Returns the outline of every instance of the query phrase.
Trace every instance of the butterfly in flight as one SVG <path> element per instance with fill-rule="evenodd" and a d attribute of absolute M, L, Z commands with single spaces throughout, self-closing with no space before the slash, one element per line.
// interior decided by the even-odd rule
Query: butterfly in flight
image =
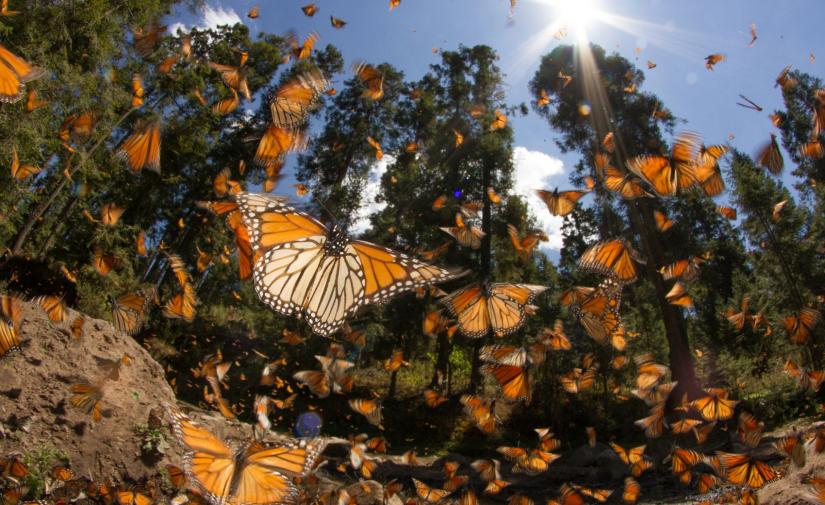
<path fill-rule="evenodd" d="M 241 193 L 236 197 L 250 236 L 252 247 L 262 255 L 254 265 L 253 278 L 257 295 L 279 313 L 305 318 L 313 331 L 321 336 L 328 336 L 341 328 L 345 320 L 363 306 L 383 302 L 400 293 L 456 278 L 465 273 L 452 271 L 424 263 L 387 248 L 364 241 L 350 240 L 342 229 L 335 225 L 331 230 L 311 216 L 284 204 L 283 200 L 265 195 Z"/>

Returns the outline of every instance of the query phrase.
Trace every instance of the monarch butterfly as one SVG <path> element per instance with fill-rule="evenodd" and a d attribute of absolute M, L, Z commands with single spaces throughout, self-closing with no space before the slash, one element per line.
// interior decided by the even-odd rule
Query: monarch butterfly
<path fill-rule="evenodd" d="M 392 372 L 398 371 L 401 367 L 406 366 L 410 366 L 410 363 L 404 360 L 404 354 L 402 350 L 394 350 L 390 358 L 385 360 L 383 366 L 385 371 Z"/>
<path fill-rule="evenodd" d="M 140 74 L 137 73 L 133 74 L 131 84 L 132 88 L 131 107 L 136 108 L 140 107 L 144 102 L 143 98 L 145 92 Z"/>
<path fill-rule="evenodd" d="M 303 73 L 295 79 L 285 84 L 278 89 L 270 100 L 269 104 L 273 125 L 285 128 L 297 128 L 303 124 L 309 111 L 317 102 L 320 96 L 329 87 L 329 82 L 320 71 Z"/>
<path fill-rule="evenodd" d="M 798 388 L 803 391 L 807 391 L 815 394 L 820 388 L 823 382 L 825 382 L 825 372 L 821 371 L 808 371 L 795 364 L 792 360 L 788 359 L 784 365 L 783 369 L 785 373 L 787 373 L 796 379 Z"/>
<path fill-rule="evenodd" d="M 717 206 L 716 211 L 721 215 L 727 219 L 731 220 L 735 220 L 737 217 L 737 213 L 736 209 L 730 207 L 722 206 Z"/>
<path fill-rule="evenodd" d="M 353 72 L 359 79 L 365 88 L 362 94 L 363 97 L 373 100 L 378 100 L 382 98 L 384 94 L 383 88 L 384 80 L 384 75 L 375 67 L 360 60 L 353 65 Z"/>
<path fill-rule="evenodd" d="M 431 488 L 418 479 L 412 478 L 417 494 L 424 502 L 434 504 L 439 502 L 451 494 L 451 492 L 443 489 Z"/>
<path fill-rule="evenodd" d="M 802 308 L 802 309 L 787 316 L 784 320 L 783 324 L 791 342 L 798 344 L 805 343 L 809 338 L 814 327 L 821 321 L 822 317 L 821 313 L 817 310 L 812 308 Z"/>
<path fill-rule="evenodd" d="M 680 306 L 690 310 L 693 309 L 693 302 L 691 296 L 689 295 L 685 286 L 682 282 L 677 281 L 665 296 L 666 300 L 672 305 Z"/>
<path fill-rule="evenodd" d="M 43 70 L 37 68 L 11 52 L 4 46 L 0 44 L 0 102 L 12 103 L 21 99 L 23 95 L 23 84 L 42 77 L 45 73 Z"/>
<path fill-rule="evenodd" d="M 804 441 L 798 433 L 796 433 L 791 435 L 783 437 L 774 443 L 774 447 L 781 453 L 788 457 L 797 467 L 804 467 L 806 460 Z"/>
<path fill-rule="evenodd" d="M 571 342 L 564 332 L 563 324 L 561 320 L 556 320 L 553 329 L 547 328 L 543 328 L 541 335 L 542 339 L 541 342 L 550 350 L 568 350 L 572 348 Z"/>
<path fill-rule="evenodd" d="M 283 343 L 290 345 L 298 345 L 305 342 L 305 338 L 298 333 L 285 328 L 282 333 L 282 337 L 278 342 Z"/>
<path fill-rule="evenodd" d="M 247 16 L 251 19 L 257 19 L 259 16 L 260 11 L 260 7 L 257 5 L 255 5 L 248 11 Z"/>
<path fill-rule="evenodd" d="M 314 218 L 265 195 L 241 193 L 237 197 L 254 248 L 264 256 L 256 262 L 253 276 L 257 294 L 266 303 L 282 314 L 305 317 L 314 332 L 326 336 L 338 330 L 346 319 L 363 305 L 382 302 L 399 293 L 455 278 L 460 274 L 423 263 L 389 249 L 366 242 L 349 240 L 341 229 L 336 226 L 331 231 Z"/>
<path fill-rule="evenodd" d="M 738 331 L 742 331 L 743 328 L 746 321 L 749 317 L 748 312 L 750 300 L 750 296 L 747 294 L 743 294 L 740 306 L 740 312 L 735 312 L 734 309 L 729 308 L 725 310 L 725 317 L 734 328 Z"/>
<path fill-rule="evenodd" d="M 771 134 L 771 139 L 760 147 L 755 157 L 756 163 L 759 167 L 763 167 L 770 171 L 774 175 L 779 175 L 782 171 L 784 167 L 784 160 L 778 144 L 776 134 Z"/>
<path fill-rule="evenodd" d="M 659 196 L 673 196 L 679 191 L 689 188 L 697 183 L 696 168 L 696 160 L 701 144 L 701 140 L 697 133 L 690 132 L 681 132 L 676 138 L 672 147 L 670 159 L 657 155 L 650 155 L 638 156 L 628 161 L 629 170 L 647 182 Z"/>
<path fill-rule="evenodd" d="M 21 164 L 18 157 L 16 146 L 12 150 L 11 174 L 16 180 L 21 181 L 40 172 L 41 168 L 31 165 L 25 164 Z"/>
<path fill-rule="evenodd" d="M 561 69 L 557 76 L 561 84 L 560 89 L 564 89 L 572 82 L 573 78 L 572 76 L 565 74 Z M 566 35 L 566 28 L 561 29 L 564 30 Z M 561 31 L 556 34 L 559 35 Z"/>
<path fill-rule="evenodd" d="M 602 145 L 608 153 L 613 153 L 615 150 L 615 141 L 613 132 L 608 132 L 604 137 L 602 141 Z"/>
<path fill-rule="evenodd" d="M 300 371 L 293 375 L 294 378 L 308 387 L 312 393 L 321 398 L 326 398 L 331 392 L 344 393 L 350 391 L 353 383 L 352 375 L 350 370 L 354 365 L 353 363 L 339 359 L 332 359 L 321 356 L 315 356 L 323 366 L 321 371 L 310 370 Z"/>
<path fill-rule="evenodd" d="M 453 131 L 454 137 L 454 144 L 456 148 L 463 144 L 464 140 L 464 135 L 454 129 Z"/>
<path fill-rule="evenodd" d="M 467 226 L 464 221 L 461 213 L 456 213 L 455 221 L 456 227 L 440 227 L 441 230 L 455 238 L 459 245 L 473 249 L 478 249 L 481 245 L 481 239 L 487 234 L 475 225 Z"/>
<path fill-rule="evenodd" d="M 275 125 L 270 125 L 264 133 L 259 143 L 254 159 L 255 163 L 261 166 L 267 166 L 278 162 L 284 154 L 293 151 L 298 151 L 304 149 L 306 145 L 306 136 L 300 131 L 282 128 Z"/>
<path fill-rule="evenodd" d="M 330 16 L 330 22 L 333 28 L 340 29 L 344 27 L 344 26 L 348 23 L 343 20 L 333 16 Z"/>
<path fill-rule="evenodd" d="M 712 71 L 715 65 L 719 63 L 726 60 L 726 55 L 719 53 L 714 53 L 705 57 L 705 63 L 706 69 Z"/>
<path fill-rule="evenodd" d="M 37 91 L 33 89 L 30 89 L 27 94 L 27 98 L 24 110 L 28 113 L 32 112 L 48 104 L 48 100 L 39 100 Z"/>
<path fill-rule="evenodd" d="M 601 489 L 594 489 L 588 488 L 581 486 L 575 486 L 582 494 L 590 497 L 601 503 L 605 502 L 610 496 L 613 492 L 613 490 Z"/>
<path fill-rule="evenodd" d="M 635 504 L 638 500 L 641 493 L 641 487 L 637 481 L 632 477 L 625 477 L 622 498 L 623 502 L 629 504 Z"/>
<path fill-rule="evenodd" d="M 210 432 L 191 421 L 184 414 L 167 407 L 173 424 L 173 432 L 185 449 L 184 467 L 189 481 L 214 505 L 227 504 L 234 505 L 258 503 L 296 504 L 300 490 L 292 483 L 294 478 L 304 478 L 313 468 L 318 457 L 325 448 L 326 442 L 320 439 L 288 440 L 276 445 L 266 445 L 256 442 L 248 442 L 236 449 L 228 445 Z"/>
<path fill-rule="evenodd" d="M 523 400 L 529 404 L 531 397 L 531 390 L 528 378 L 528 373 L 527 369 L 520 366 L 508 365 L 496 363 L 488 363 L 481 367 L 481 372 L 492 376 L 500 384 L 502 391 L 502 396 L 508 400 Z"/>
<path fill-rule="evenodd" d="M 653 214 L 657 229 L 662 232 L 666 232 L 668 230 L 674 225 L 673 221 L 669 219 L 665 213 L 654 209 Z"/>
<path fill-rule="evenodd" d="M 0 319 L 0 359 L 4 358 L 14 353 L 21 351 L 20 343 L 17 334 L 16 327 L 6 321 L 7 320 Z"/>
<path fill-rule="evenodd" d="M 115 226 L 126 209 L 118 207 L 112 203 L 105 203 L 101 208 L 101 223 L 108 226 Z"/>
<path fill-rule="evenodd" d="M 153 53 L 158 46 L 160 40 L 161 34 L 167 30 L 167 27 L 156 22 L 153 22 L 145 27 L 140 27 L 133 30 L 133 43 L 136 50 L 143 58 L 147 57 Z"/>
<path fill-rule="evenodd" d="M 438 210 L 444 207 L 447 201 L 447 196 L 445 195 L 441 195 L 435 199 L 432 204 L 432 210 Z"/>
<path fill-rule="evenodd" d="M 423 394 L 425 400 L 425 404 L 430 408 L 434 409 L 444 403 L 448 401 L 447 397 L 436 391 L 431 389 L 426 389 Z"/>
<path fill-rule="evenodd" d="M 725 188 L 725 183 L 718 165 L 716 165 L 705 174 L 699 174 L 698 179 L 699 185 L 703 192 L 708 196 L 717 196 L 724 192 Z"/>
<path fill-rule="evenodd" d="M 188 283 L 183 288 L 182 292 L 176 294 L 163 306 L 163 313 L 164 317 L 175 319 L 182 319 L 188 322 L 192 322 L 196 314 L 196 306 L 198 302 L 194 289 Z"/>
<path fill-rule="evenodd" d="M 626 242 L 622 239 L 617 239 L 597 243 L 587 249 L 578 260 L 579 266 L 588 270 L 613 278 L 622 283 L 630 283 L 636 280 L 638 273 L 636 263 L 644 263 L 637 252 Z"/>
<path fill-rule="evenodd" d="M 317 13 L 319 9 L 316 6 L 314 2 L 301 7 L 302 12 L 308 17 L 312 17 Z"/>
<path fill-rule="evenodd" d="M 389 0 L 389 10 L 391 11 L 400 5 L 401 1 L 402 0 Z"/>
<path fill-rule="evenodd" d="M 292 54 L 297 61 L 300 61 L 309 57 L 316 42 L 319 38 L 319 34 L 312 32 L 305 38 L 303 43 L 299 45 L 297 38 L 294 34 L 289 34 L 288 41 L 292 49 Z"/>
<path fill-rule="evenodd" d="M 74 407 L 81 409 L 87 414 L 91 414 L 94 421 L 98 422 L 102 420 L 101 401 L 103 397 L 102 385 L 95 385 L 85 382 L 81 382 L 71 386 L 72 397 L 70 399 L 70 404 Z"/>
<path fill-rule="evenodd" d="M 68 468 L 63 466 L 58 465 L 53 467 L 50 471 L 51 478 L 64 482 L 67 482 L 75 478 L 76 476 L 75 472 Z"/>
<path fill-rule="evenodd" d="M 381 424 L 382 418 L 382 408 L 380 400 L 354 399 L 350 399 L 348 403 L 352 410 L 364 416 L 370 424 L 382 428 Z"/>
<path fill-rule="evenodd" d="M 745 485 L 751 488 L 760 488 L 765 484 L 779 478 L 778 474 L 767 464 L 761 461 L 754 459 L 749 454 L 737 454 L 718 452 L 719 459 L 726 472 L 727 479 L 730 483 L 738 485 Z"/>
<path fill-rule="evenodd" d="M 634 357 L 634 361 L 637 365 L 637 373 L 636 384 L 639 389 L 646 390 L 652 388 L 663 377 L 667 374 L 668 370 L 666 366 L 656 363 L 651 353 L 645 353 Z"/>
<path fill-rule="evenodd" d="M 662 276 L 664 280 L 679 279 L 686 282 L 690 282 L 698 278 L 700 271 L 699 266 L 706 261 L 709 256 L 705 255 L 703 256 L 690 256 L 686 259 L 681 259 L 669 265 L 660 268 L 659 272 Z"/>
<path fill-rule="evenodd" d="M 481 338 L 491 331 L 497 336 L 505 336 L 518 330 L 523 324 L 528 314 L 534 311 L 531 305 L 533 298 L 547 289 L 546 286 L 523 284 L 496 283 L 488 285 L 471 284 L 454 292 L 441 300 L 458 320 L 459 332 L 470 338 Z"/>
<path fill-rule="evenodd" d="M 235 111 L 239 105 L 239 98 L 238 93 L 233 89 L 229 89 L 232 95 L 226 98 L 221 99 L 212 106 L 212 112 L 216 114 L 222 115 L 226 115 L 231 113 Z"/>
<path fill-rule="evenodd" d="M 117 157 L 125 160 L 130 168 L 134 172 L 139 172 L 144 168 L 160 173 L 160 149 L 161 145 L 160 132 L 160 120 L 157 119 L 153 120 L 142 120 L 137 123 L 133 132 L 121 145 L 118 149 L 117 153 Z"/>
<path fill-rule="evenodd" d="M 491 123 L 491 130 L 495 131 L 496 130 L 505 128 L 508 120 L 506 115 L 499 109 L 494 110 L 495 117 Z"/>
<path fill-rule="evenodd" d="M 225 65 L 212 62 L 208 62 L 209 67 L 221 73 L 222 81 L 233 90 L 243 95 L 247 101 L 251 101 L 251 93 L 248 87 L 246 76 L 246 71 L 244 67 L 237 67 L 229 65 Z"/>
<path fill-rule="evenodd" d="M 366 140 L 369 145 L 374 149 L 375 153 L 375 159 L 380 161 L 383 157 L 384 153 L 380 144 L 374 139 L 371 136 L 367 136 Z"/>
<path fill-rule="evenodd" d="M 16 296 L 4 294 L 0 296 L 0 312 L 5 320 L 5 321 L 14 326 L 18 327 L 21 321 L 22 313 L 22 300 Z"/>
<path fill-rule="evenodd" d="M 696 465 L 704 460 L 704 456 L 696 451 L 676 447 L 671 453 L 671 461 L 672 473 L 675 475 L 679 475 L 689 471 Z"/>
<path fill-rule="evenodd" d="M 547 241 L 548 239 L 547 235 L 542 230 L 533 230 L 528 232 L 524 238 L 520 238 L 518 229 L 509 223 L 507 227 L 511 242 L 519 257 L 526 261 L 529 257 L 540 241 Z"/>
<path fill-rule="evenodd" d="M 626 174 L 611 166 L 604 167 L 604 180 L 605 186 L 609 191 L 617 193 L 621 197 L 626 200 L 630 200 L 652 196 L 639 184 L 639 179 L 631 174 Z"/>
<path fill-rule="evenodd" d="M 66 310 L 63 304 L 62 297 L 51 295 L 45 295 L 34 298 L 33 301 L 36 303 L 45 311 L 51 322 L 61 322 L 65 320 L 66 316 Z"/>
<path fill-rule="evenodd" d="M 650 409 L 649 416 L 635 421 L 634 424 L 644 430 L 645 436 L 648 438 L 658 438 L 664 433 L 664 404 L 654 406 Z"/>
<path fill-rule="evenodd" d="M 625 464 L 629 466 L 637 463 L 643 460 L 644 453 L 646 448 L 646 445 L 637 446 L 630 449 L 625 449 L 617 444 L 612 442 L 608 443 L 614 451 Z"/>
<path fill-rule="evenodd" d="M 786 199 L 782 200 L 774 205 L 772 211 L 772 218 L 775 222 L 779 221 L 781 212 L 785 207 L 789 201 Z"/>
<path fill-rule="evenodd" d="M 70 330 L 74 338 L 78 339 L 82 338 L 83 334 L 83 327 L 86 319 L 82 316 L 77 316 L 70 325 Z"/>
<path fill-rule="evenodd" d="M 183 469 L 179 467 L 172 465 L 166 465 L 165 467 L 169 476 L 171 482 L 173 486 L 177 488 L 183 488 L 186 484 L 186 475 Z"/>
<path fill-rule="evenodd" d="M 589 389 L 595 384 L 596 372 L 595 368 L 590 368 L 583 370 L 580 368 L 576 368 L 561 376 L 559 379 L 563 389 L 567 392 L 573 394 L 577 394 L 582 391 Z"/>
<path fill-rule="evenodd" d="M 480 430 L 487 434 L 491 433 L 495 430 L 498 419 L 495 413 L 495 400 L 491 400 L 472 395 L 462 395 L 459 402 L 463 405 L 465 413 L 469 416 Z"/>
<path fill-rule="evenodd" d="M 175 53 L 166 58 L 156 65 L 156 71 L 162 74 L 167 74 L 171 71 L 172 67 L 176 64 L 181 55 Z"/>
<path fill-rule="evenodd" d="M 657 65 L 654 61 L 650 60 L 647 60 L 647 67 L 650 71 L 651 70 L 657 67 Z"/>
<path fill-rule="evenodd" d="M 690 405 L 698 411 L 702 418 L 708 421 L 713 421 L 726 420 L 733 417 L 735 407 L 738 402 L 727 398 L 727 392 L 721 389 L 715 388 L 706 390 L 707 396 L 692 401 Z"/>
<path fill-rule="evenodd" d="M 119 505 L 151 505 L 155 502 L 150 496 L 134 491 L 121 491 L 116 493 L 116 500 Z"/>
<path fill-rule="evenodd" d="M 544 107 L 550 105 L 550 98 L 548 92 L 544 89 L 540 89 L 538 94 L 537 101 L 537 107 Z"/>
<path fill-rule="evenodd" d="M 560 192 L 557 187 L 553 192 L 546 190 L 536 190 L 537 194 L 546 205 L 552 215 L 563 216 L 570 214 L 575 209 L 577 201 L 587 193 L 586 191 L 571 190 Z"/>

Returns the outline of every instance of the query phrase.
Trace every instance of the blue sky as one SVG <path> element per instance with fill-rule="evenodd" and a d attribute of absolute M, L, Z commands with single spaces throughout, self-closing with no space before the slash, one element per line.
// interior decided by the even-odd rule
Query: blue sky
<path fill-rule="evenodd" d="M 700 132 L 708 143 L 726 142 L 733 133 L 732 145 L 751 153 L 774 131 L 767 114 L 781 106 L 781 94 L 774 87 L 774 78 L 786 64 L 825 78 L 825 34 L 822 29 L 822 0 L 701 0 L 687 1 L 655 0 L 591 0 L 594 8 L 604 13 L 584 24 L 588 39 L 637 63 L 646 72 L 645 90 L 655 93 L 676 116 L 687 121 L 682 128 Z M 330 42 L 340 49 L 348 64 L 359 59 L 375 63 L 387 62 L 404 71 L 408 79 L 418 79 L 439 57 L 432 48 L 454 49 L 459 45 L 490 44 L 500 55 L 499 65 L 505 73 L 509 103 L 531 102 L 527 86 L 542 56 L 559 44 L 575 43 L 575 32 L 560 41 L 540 35 L 563 16 L 562 0 L 519 0 L 512 19 L 508 22 L 509 0 L 405 0 L 390 13 L 387 0 L 316 0 L 319 11 L 313 18 L 305 17 L 299 8 L 310 0 L 231 1 L 208 0 L 206 12 L 193 13 L 181 11 L 168 21 L 200 26 L 236 20 L 246 23 L 254 33 L 262 31 L 280 33 L 293 29 L 300 38 L 313 31 L 320 34 L 319 46 Z M 577 155 L 562 155 L 553 142 L 553 131 L 533 112 L 525 117 L 512 117 L 518 156 L 519 187 L 523 190 L 538 187 L 568 186 L 565 169 L 577 161 Z M 736 106 L 740 92 L 765 108 L 762 114 Z M 711 72 L 704 68 L 704 57 L 712 53 L 723 53 L 728 57 Z M 561 222 L 536 209 L 543 225 L 555 229 Z M 348 24 L 338 31 L 330 26 L 329 15 L 344 19 Z M 252 21 L 245 15 L 253 5 L 260 5 L 260 17 Z M 756 24 L 759 39 L 749 48 L 751 22 Z M 648 59 L 658 64 L 654 70 L 647 70 Z M 566 1 L 575 5 L 587 0 Z"/>

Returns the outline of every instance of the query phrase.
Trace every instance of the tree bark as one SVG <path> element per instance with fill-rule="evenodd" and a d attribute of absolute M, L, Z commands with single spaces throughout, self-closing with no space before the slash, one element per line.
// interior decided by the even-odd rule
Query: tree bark
<path fill-rule="evenodd" d="M 58 214 L 60 221 L 54 225 L 55 229 L 48 237 L 43 244 L 38 254 L 39 257 L 43 258 L 50 249 L 58 235 L 62 234 L 65 227 L 63 223 L 66 216 L 71 212 L 80 199 L 75 195 L 68 201 L 66 203 Z"/>
<path fill-rule="evenodd" d="M 491 202 L 486 189 L 492 186 L 491 168 L 489 162 L 484 162 L 482 170 L 482 199 L 483 203 L 482 218 L 482 230 L 485 234 L 482 239 L 480 251 L 480 276 L 484 285 L 490 281 L 491 265 L 491 238 L 492 234 L 491 223 Z M 479 354 L 482 346 L 482 338 L 474 339 L 472 351 L 472 361 L 469 388 L 470 393 L 475 393 L 481 381 L 481 377 L 480 370 L 481 362 Z"/>
<path fill-rule="evenodd" d="M 645 202 L 629 202 L 628 209 L 633 227 L 639 236 L 647 262 L 643 267 L 645 274 L 654 287 L 656 295 L 666 332 L 669 348 L 669 357 L 672 379 L 678 383 L 671 398 L 679 398 L 686 392 L 691 400 L 702 395 L 702 390 L 696 376 L 688 341 L 685 322 L 682 316 L 675 307 L 668 302 L 666 298 L 667 290 L 661 276 L 655 266 L 666 264 L 662 246 L 654 231 L 655 227 L 652 210 Z"/>

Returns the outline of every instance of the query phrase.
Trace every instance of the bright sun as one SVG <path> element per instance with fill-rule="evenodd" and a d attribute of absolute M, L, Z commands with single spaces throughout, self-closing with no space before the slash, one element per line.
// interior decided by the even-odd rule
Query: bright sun
<path fill-rule="evenodd" d="M 598 11 L 593 0 L 556 0 L 555 5 L 558 11 L 561 16 L 560 23 L 565 26 L 579 38 L 586 38 L 586 28 L 596 15 Z"/>

